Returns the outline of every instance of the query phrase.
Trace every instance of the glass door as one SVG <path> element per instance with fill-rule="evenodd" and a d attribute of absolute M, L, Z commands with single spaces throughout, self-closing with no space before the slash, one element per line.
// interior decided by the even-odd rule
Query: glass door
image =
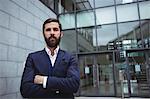
<path fill-rule="evenodd" d="M 114 79 L 114 72 L 113 57 L 113 53 L 100 53 L 102 54 L 97 54 L 96 57 L 98 58 L 96 58 L 98 70 L 99 83 L 98 88 L 100 97 L 101 96 L 115 96 L 115 92 Z"/>
<path fill-rule="evenodd" d="M 128 68 L 126 58 L 126 51 L 115 51 L 114 57 L 115 61 L 115 67 L 114 65 L 115 69 L 115 77 L 116 91 L 116 96 L 119 97 L 129 97 L 129 93 L 130 89 L 129 91 L 129 85 L 128 87 L 129 83 Z"/>
<path fill-rule="evenodd" d="M 150 68 L 149 61 L 149 50 L 129 50 L 127 51 L 128 65 L 129 69 L 129 73 L 130 83 L 129 81 L 130 92 L 131 96 L 137 96 L 146 97 L 150 97 L 150 89 L 149 78 L 150 80 L 149 75 L 149 66 Z"/>
<path fill-rule="evenodd" d="M 94 63 L 94 56 L 92 55 L 79 55 L 79 59 L 80 73 L 80 95 L 85 95 L 83 96 L 87 95 L 85 96 L 92 95 L 98 95 L 94 92 L 96 92 L 95 90 L 97 81 L 96 78 L 93 82 L 93 80 L 95 77 L 94 78 L 93 73 L 96 73 L 92 71 L 94 71 L 94 66 L 95 68 Z"/>
<path fill-rule="evenodd" d="M 81 80 L 80 95 L 87 96 L 115 96 L 114 79 L 113 60 L 113 56 L 112 52 L 108 52 L 106 53 L 102 53 L 80 54 L 79 57 L 79 61 Z"/>

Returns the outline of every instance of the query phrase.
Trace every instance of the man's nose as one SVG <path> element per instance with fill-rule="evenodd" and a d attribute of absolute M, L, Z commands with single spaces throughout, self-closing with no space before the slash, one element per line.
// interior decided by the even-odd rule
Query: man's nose
<path fill-rule="evenodd" d="M 54 34 L 50 34 L 50 37 L 54 37 Z"/>
<path fill-rule="evenodd" d="M 52 29 L 51 28 L 50 34 L 54 34 L 54 30 Z"/>

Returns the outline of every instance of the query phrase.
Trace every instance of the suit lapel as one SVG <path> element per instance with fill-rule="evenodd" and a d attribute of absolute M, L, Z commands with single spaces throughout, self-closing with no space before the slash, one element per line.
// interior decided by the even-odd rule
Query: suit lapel
<path fill-rule="evenodd" d="M 51 72 L 50 72 L 52 68 L 51 60 L 50 59 L 48 55 L 45 50 L 46 49 L 42 50 L 41 59 L 43 65 L 42 68 L 46 71 L 48 72 L 45 74 L 51 75 Z"/>
<path fill-rule="evenodd" d="M 59 66 L 62 60 L 64 60 L 63 55 L 64 57 L 64 52 L 63 51 L 59 49 L 57 57 L 55 61 L 54 66 L 55 67 Z"/>

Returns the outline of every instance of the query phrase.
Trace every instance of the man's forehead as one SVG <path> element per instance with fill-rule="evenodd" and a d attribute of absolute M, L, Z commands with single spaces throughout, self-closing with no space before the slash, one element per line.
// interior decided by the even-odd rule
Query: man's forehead
<path fill-rule="evenodd" d="M 58 26 L 59 28 L 59 24 L 56 22 L 51 22 L 44 25 L 47 26 Z"/>

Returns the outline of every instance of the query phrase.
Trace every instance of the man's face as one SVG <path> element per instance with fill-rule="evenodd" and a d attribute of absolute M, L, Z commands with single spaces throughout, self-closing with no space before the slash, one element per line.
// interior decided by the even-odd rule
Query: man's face
<path fill-rule="evenodd" d="M 59 24 L 56 22 L 53 22 L 45 24 L 44 32 L 44 36 L 47 46 L 51 48 L 54 48 L 58 46 L 61 38 L 63 35 L 61 31 L 60 32 Z"/>

